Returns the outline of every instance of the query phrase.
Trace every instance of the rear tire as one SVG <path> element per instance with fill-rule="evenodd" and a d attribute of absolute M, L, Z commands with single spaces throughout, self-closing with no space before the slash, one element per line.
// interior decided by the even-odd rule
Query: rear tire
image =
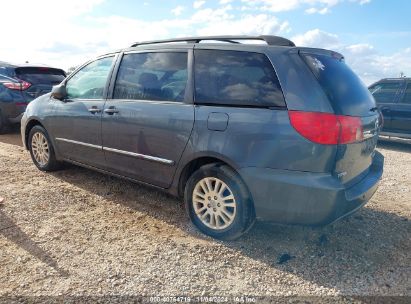
<path fill-rule="evenodd" d="M 238 174 L 228 166 L 220 163 L 213 163 L 201 167 L 191 175 L 186 185 L 184 198 L 186 206 L 190 219 L 197 228 L 205 234 L 217 239 L 226 240 L 233 240 L 238 238 L 248 230 L 254 222 L 255 216 L 251 197 L 246 186 Z"/>
<path fill-rule="evenodd" d="M 48 172 L 57 170 L 61 168 L 61 163 L 56 160 L 55 153 L 52 143 L 47 132 L 42 126 L 36 125 L 30 130 L 28 140 L 28 145 L 31 157 L 34 163 L 39 170 Z"/>

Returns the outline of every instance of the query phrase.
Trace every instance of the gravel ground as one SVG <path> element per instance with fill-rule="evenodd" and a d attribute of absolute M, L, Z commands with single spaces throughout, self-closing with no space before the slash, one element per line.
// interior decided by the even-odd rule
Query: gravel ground
<path fill-rule="evenodd" d="M 389 295 L 411 295 L 411 144 L 382 142 L 379 149 L 386 157 L 384 177 L 380 187 L 368 205 L 350 218 L 324 228 L 288 227 L 258 222 L 250 232 L 239 240 L 231 242 L 220 242 L 202 235 L 194 228 L 185 215 L 182 202 L 153 189 L 70 165 L 65 170 L 50 174 L 39 172 L 32 163 L 28 153 L 19 146 L 19 134 L 0 136 L 0 196 L 5 198 L 0 210 L 0 296 L 81 295 L 148 295 L 152 296 L 191 295 L 248 296 L 287 295 L 311 296 L 326 295 L 370 296 Z"/>

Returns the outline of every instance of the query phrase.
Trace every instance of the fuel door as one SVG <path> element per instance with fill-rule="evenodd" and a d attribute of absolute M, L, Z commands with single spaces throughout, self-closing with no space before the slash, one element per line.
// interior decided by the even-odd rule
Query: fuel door
<path fill-rule="evenodd" d="M 209 114 L 207 122 L 207 126 L 209 130 L 216 131 L 224 131 L 226 130 L 228 125 L 229 117 L 227 113 L 215 112 L 213 112 Z"/>

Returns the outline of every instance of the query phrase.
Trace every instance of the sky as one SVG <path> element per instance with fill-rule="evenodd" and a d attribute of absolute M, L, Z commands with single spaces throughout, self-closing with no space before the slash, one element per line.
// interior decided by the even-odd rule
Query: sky
<path fill-rule="evenodd" d="M 147 0 L 143 1 L 121 0 L 28 0 L 10 1 L 0 0 L 2 13 L 0 20 L 0 61 L 42 63 L 65 69 L 75 66 L 106 52 L 127 47 L 137 41 L 199 35 L 253 35 L 268 34 L 282 36 L 292 40 L 299 46 L 318 47 L 338 51 L 344 55 L 348 63 L 367 85 L 385 77 L 397 77 L 402 73 L 411 78 L 411 1 L 407 0 L 218 0 Z"/>

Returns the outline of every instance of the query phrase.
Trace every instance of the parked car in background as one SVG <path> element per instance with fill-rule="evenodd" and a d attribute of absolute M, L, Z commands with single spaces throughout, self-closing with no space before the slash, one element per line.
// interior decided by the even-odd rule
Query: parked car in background
<path fill-rule="evenodd" d="M 40 65 L 25 64 L 17 65 L 4 62 L 0 62 L 0 133 L 5 131 L 8 125 L 19 123 L 28 103 L 34 99 L 42 95 L 51 91 L 53 85 L 60 83 L 66 76 L 63 70 Z"/>
<path fill-rule="evenodd" d="M 375 150 L 381 121 L 372 95 L 346 64 L 342 55 L 328 50 L 297 47 L 289 40 L 274 36 L 219 36 L 185 38 L 137 43 L 124 50 L 106 54 L 81 66 L 51 92 L 30 103 L 22 119 L 21 131 L 24 145 L 29 150 L 35 165 L 42 171 L 56 170 L 61 162 L 65 161 L 154 186 L 184 199 L 190 219 L 204 233 L 219 239 L 235 239 L 249 229 L 256 218 L 281 223 L 315 225 L 328 224 L 357 210 L 369 200 L 376 190 L 383 171 L 383 156 Z M 242 44 L 241 40 L 263 40 L 267 44 Z"/>
<path fill-rule="evenodd" d="M 369 89 L 373 96 L 379 109 L 382 113 L 384 119 L 384 123 L 381 135 L 407 138 L 411 138 L 411 78 L 390 78 L 388 79 L 383 79 L 371 85 Z"/>

